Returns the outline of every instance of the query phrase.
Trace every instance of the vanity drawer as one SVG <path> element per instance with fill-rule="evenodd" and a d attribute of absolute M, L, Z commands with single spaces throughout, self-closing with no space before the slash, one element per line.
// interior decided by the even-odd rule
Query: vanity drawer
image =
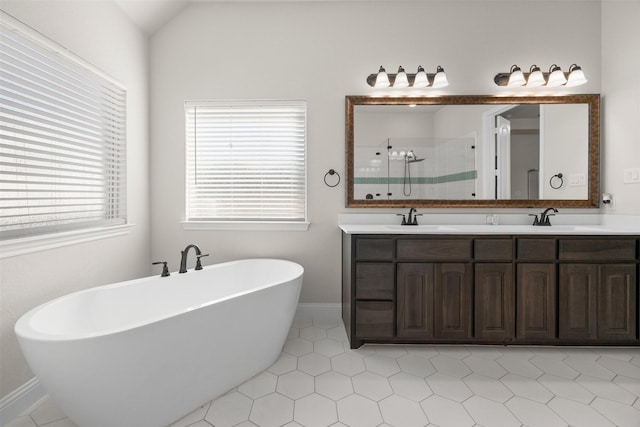
<path fill-rule="evenodd" d="M 394 240 L 387 238 L 357 238 L 355 244 L 355 254 L 357 259 L 382 260 L 389 260 L 393 259 L 394 251 Z"/>
<path fill-rule="evenodd" d="M 522 238 L 517 240 L 517 259 L 520 260 L 532 261 L 547 260 L 556 260 L 556 239 L 550 239 Z"/>
<path fill-rule="evenodd" d="M 634 239 L 595 239 L 561 239 L 559 242 L 559 260 L 582 261 L 580 260 L 591 261 L 618 260 L 634 260 L 636 255 L 635 250 L 636 243 Z"/>
<path fill-rule="evenodd" d="M 471 258 L 471 253 L 472 243 L 471 239 L 399 239 L 397 242 L 397 258 L 405 260 L 438 261 L 467 260 Z"/>
<path fill-rule="evenodd" d="M 360 262 L 356 263 L 355 294 L 356 299 L 379 299 L 392 300 L 394 295 L 394 265 L 391 263 L 366 263 Z"/>
<path fill-rule="evenodd" d="M 393 338 L 394 306 L 393 302 L 387 301 L 357 301 L 356 304 L 355 336 L 359 338 Z"/>
<path fill-rule="evenodd" d="M 476 239 L 474 242 L 474 259 L 483 261 L 490 260 L 511 261 L 513 258 L 513 243 L 512 239 L 504 238 L 499 239 Z"/>

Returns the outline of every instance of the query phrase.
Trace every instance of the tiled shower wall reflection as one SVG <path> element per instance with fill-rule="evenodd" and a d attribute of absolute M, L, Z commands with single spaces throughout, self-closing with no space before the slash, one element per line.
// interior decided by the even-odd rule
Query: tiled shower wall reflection
<path fill-rule="evenodd" d="M 355 147 L 354 182 L 354 198 L 361 199 L 475 199 L 477 179 L 475 138 L 389 138 L 382 141 L 379 145 Z M 409 153 L 414 153 L 413 159 Z"/>

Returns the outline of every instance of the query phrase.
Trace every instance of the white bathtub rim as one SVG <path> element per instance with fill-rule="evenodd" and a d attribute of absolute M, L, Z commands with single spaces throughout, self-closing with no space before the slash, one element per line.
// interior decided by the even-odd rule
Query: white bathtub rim
<path fill-rule="evenodd" d="M 246 290 L 227 294 L 221 297 L 209 300 L 198 305 L 165 312 L 162 317 L 153 317 L 137 322 L 132 322 L 127 325 L 101 329 L 99 331 L 86 333 L 56 334 L 41 332 L 31 327 L 31 320 L 42 311 L 68 297 L 94 292 L 99 289 L 108 289 L 128 286 L 155 278 L 157 276 L 148 276 L 89 288 L 69 293 L 43 303 L 31 309 L 19 318 L 14 327 L 14 331 L 19 340 L 21 339 L 48 342 L 65 342 L 85 340 L 133 330 L 202 308 L 254 292 L 258 292 L 270 287 L 294 281 L 304 274 L 304 267 L 293 261 L 275 258 L 249 258 L 229 261 L 203 267 L 203 270 L 213 269 L 222 265 L 230 265 L 255 261 L 275 261 L 282 264 L 287 264 L 296 270 L 294 275 L 283 282 L 274 281 L 265 283 Z M 177 271 L 170 274 L 179 275 Z"/>

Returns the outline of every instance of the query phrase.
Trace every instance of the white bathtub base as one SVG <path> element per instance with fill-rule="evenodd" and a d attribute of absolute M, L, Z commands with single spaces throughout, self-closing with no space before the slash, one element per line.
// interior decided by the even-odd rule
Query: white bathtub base
<path fill-rule="evenodd" d="M 20 343 L 29 364 L 51 398 L 69 418 L 81 427 L 164 427 L 205 403 L 215 398 L 269 367 L 279 356 L 296 310 L 302 277 L 301 273 L 299 278 L 256 290 L 202 307 L 192 308 L 169 317 L 142 326 L 103 335 L 90 336 L 79 339 L 49 340 L 20 338 Z M 189 272 L 194 278 L 202 272 Z M 214 281 L 207 286 L 217 286 Z M 141 301 L 146 305 L 152 301 Z"/>

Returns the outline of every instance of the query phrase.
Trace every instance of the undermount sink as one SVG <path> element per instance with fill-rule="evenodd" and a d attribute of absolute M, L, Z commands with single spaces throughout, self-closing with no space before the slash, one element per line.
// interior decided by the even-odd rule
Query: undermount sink
<path fill-rule="evenodd" d="M 547 228 L 551 230 L 562 231 L 597 231 L 600 229 L 596 226 L 575 226 L 555 225 L 551 225 L 553 226 L 549 226 L 535 227 L 538 228 Z"/>
<path fill-rule="evenodd" d="M 534 231 L 538 230 L 543 231 L 553 232 L 554 231 L 559 232 L 574 231 L 578 232 L 591 231 L 597 231 L 599 227 L 595 226 L 585 226 L 563 225 L 540 226 L 524 225 L 507 225 L 503 226 L 515 229 L 519 228 Z M 500 225 L 495 227 L 501 227 Z"/>
<path fill-rule="evenodd" d="M 424 225 L 384 225 L 383 227 L 390 231 L 406 233 L 410 234 L 447 232 L 458 233 L 472 233 L 476 232 L 483 233 L 518 233 L 516 234 L 525 233 L 532 234 L 577 233 L 602 232 L 602 228 L 597 226 L 581 225 L 574 226 L 562 225 L 541 226 L 525 225 L 444 225 L 426 224 Z"/>
<path fill-rule="evenodd" d="M 453 226 L 433 225 L 386 225 L 387 228 L 394 231 L 399 230 L 410 232 L 433 231 L 454 231 L 457 229 Z"/>
<path fill-rule="evenodd" d="M 533 233 L 556 233 L 577 232 L 581 233 L 588 232 L 596 232 L 602 230 L 598 226 L 578 225 L 580 226 L 568 225 L 535 226 L 531 225 L 496 225 L 487 227 L 495 227 L 495 231 L 501 230 L 513 232 L 521 232 L 523 231 Z"/>

